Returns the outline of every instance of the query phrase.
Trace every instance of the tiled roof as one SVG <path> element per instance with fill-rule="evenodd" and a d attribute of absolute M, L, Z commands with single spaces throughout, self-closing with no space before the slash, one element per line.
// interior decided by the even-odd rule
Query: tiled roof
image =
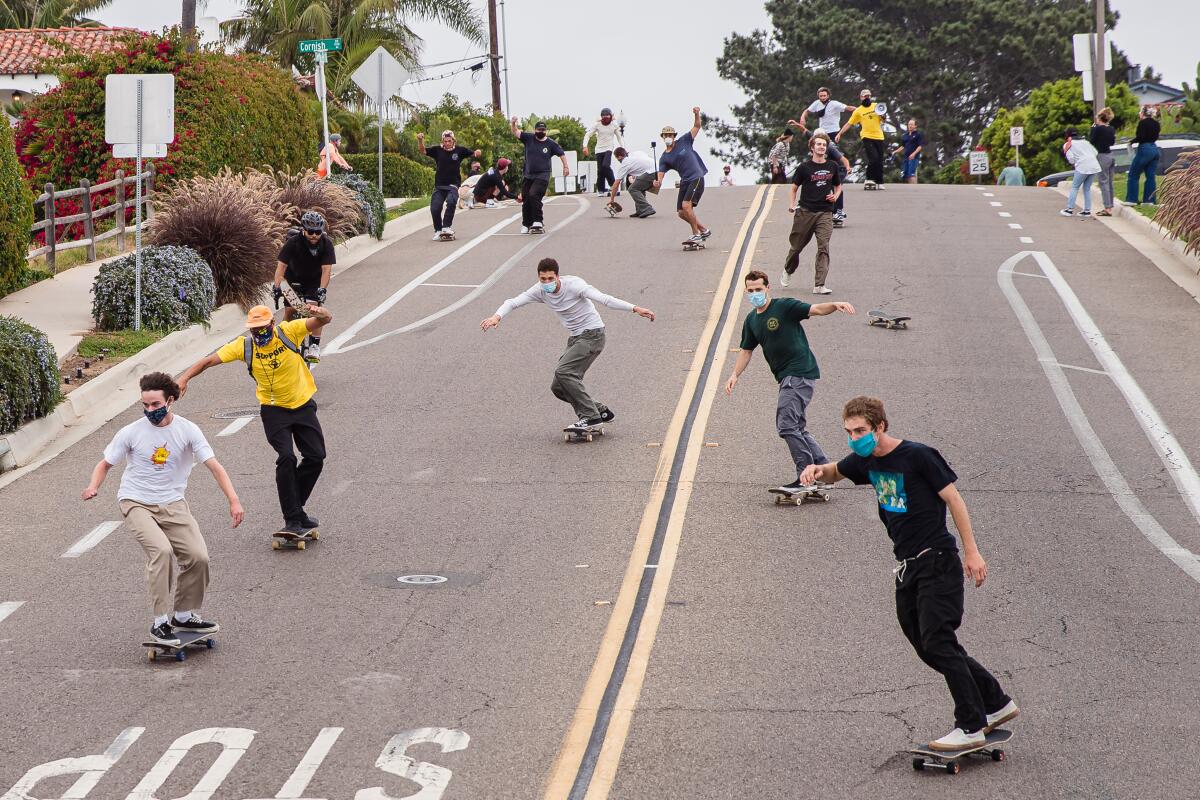
<path fill-rule="evenodd" d="M 34 74 L 39 72 L 45 60 L 59 55 L 64 51 L 63 43 L 80 52 L 100 52 L 113 48 L 119 36 L 136 29 L 107 27 L 65 28 L 47 29 L 0 29 L 0 74 Z"/>

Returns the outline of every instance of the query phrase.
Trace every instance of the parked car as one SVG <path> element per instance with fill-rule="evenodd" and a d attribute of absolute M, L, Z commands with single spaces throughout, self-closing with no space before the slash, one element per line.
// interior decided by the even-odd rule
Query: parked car
<path fill-rule="evenodd" d="M 1157 143 L 1160 151 L 1160 156 L 1156 174 L 1161 175 L 1183 152 L 1200 147 L 1200 134 L 1178 133 L 1161 137 Z M 1114 174 L 1127 174 L 1136 148 L 1129 144 L 1129 139 L 1125 138 L 1115 144 L 1112 150 L 1114 157 Z M 1037 181 L 1037 186 L 1054 186 L 1063 181 L 1071 181 L 1073 174 L 1073 169 L 1048 175 Z"/>

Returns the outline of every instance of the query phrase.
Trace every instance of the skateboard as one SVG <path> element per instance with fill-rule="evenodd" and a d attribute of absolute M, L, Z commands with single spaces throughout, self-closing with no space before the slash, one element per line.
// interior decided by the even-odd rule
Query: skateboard
<path fill-rule="evenodd" d="M 868 324 L 874 326 L 880 326 L 890 329 L 907 329 L 907 322 L 912 319 L 910 316 L 889 314 L 881 310 L 872 310 L 868 312 Z"/>
<path fill-rule="evenodd" d="M 986 735 L 985 743 L 974 747 L 948 751 L 941 751 L 928 748 L 915 748 L 908 751 L 916 756 L 912 760 L 913 769 L 919 771 L 926 769 L 940 769 L 951 775 L 959 774 L 960 768 L 959 759 L 971 755 L 988 756 L 994 761 L 1005 761 L 1005 751 L 998 746 L 1010 740 L 1014 735 L 1012 731 L 1001 729 L 996 729 Z"/>
<path fill-rule="evenodd" d="M 529 232 L 531 234 L 544 234 L 545 232 L 544 227 L 538 226 L 531 226 Z"/>
<path fill-rule="evenodd" d="M 296 312 L 299 317 L 304 318 L 311 316 L 311 314 L 306 303 L 295 291 L 286 280 L 281 280 L 280 287 L 283 297 L 290 307 Z"/>
<path fill-rule="evenodd" d="M 209 649 L 213 649 L 215 632 L 200 633 L 200 632 L 180 630 L 173 633 L 181 644 L 174 645 L 153 641 L 142 641 L 142 646 L 147 647 L 147 659 L 154 662 L 160 653 L 172 656 L 179 662 L 185 661 L 187 657 L 186 649 L 191 646 L 203 646 Z"/>
<path fill-rule="evenodd" d="M 452 233 L 448 234 L 440 231 L 438 236 L 439 240 L 443 242 L 452 241 L 456 240 L 456 235 Z"/>
<path fill-rule="evenodd" d="M 604 435 L 604 431 L 602 425 L 597 425 L 584 429 L 580 429 L 568 427 L 564 429 L 564 441 L 569 442 L 591 442 L 595 437 Z"/>
<path fill-rule="evenodd" d="M 779 488 L 772 488 L 768 492 L 775 495 L 775 505 L 781 505 L 785 504 L 798 506 L 808 502 L 820 501 L 827 502 L 831 499 L 828 488 L 824 483 L 815 483 L 794 493 L 785 491 Z"/>
<path fill-rule="evenodd" d="M 279 531 L 271 535 L 276 539 L 272 543 L 273 550 L 288 549 L 304 550 L 307 543 L 319 540 L 319 530 L 315 528 L 309 530 L 303 535 L 298 535 L 285 531 Z"/>
<path fill-rule="evenodd" d="M 844 220 L 836 218 L 835 217 L 832 224 L 834 228 L 842 228 L 844 225 Z"/>
<path fill-rule="evenodd" d="M 705 246 L 703 242 L 695 242 L 688 240 L 683 242 L 682 241 L 683 251 L 686 252 L 691 252 L 705 249 Z"/>
<path fill-rule="evenodd" d="M 868 180 L 864 182 L 864 190 L 877 190 L 879 185 L 874 181 Z"/>
<path fill-rule="evenodd" d="M 611 218 L 615 218 L 622 210 L 622 206 L 615 202 L 610 202 L 605 207 L 605 209 Z"/>

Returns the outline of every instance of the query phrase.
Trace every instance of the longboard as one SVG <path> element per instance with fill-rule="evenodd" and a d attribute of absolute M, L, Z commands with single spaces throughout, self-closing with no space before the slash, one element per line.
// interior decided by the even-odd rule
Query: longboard
<path fill-rule="evenodd" d="M 799 506 L 806 502 L 814 502 L 818 501 L 827 502 L 831 499 L 828 488 L 824 483 L 815 483 L 796 492 L 789 492 L 781 488 L 774 488 L 767 490 L 775 496 L 775 505 L 785 504 Z"/>
<path fill-rule="evenodd" d="M 531 234 L 544 234 L 545 232 L 544 227 L 537 227 L 531 226 L 529 232 Z"/>
<path fill-rule="evenodd" d="M 615 202 L 610 202 L 605 207 L 605 209 L 611 218 L 615 218 L 622 210 L 622 206 Z"/>
<path fill-rule="evenodd" d="M 908 321 L 912 319 L 911 316 L 889 314 L 881 310 L 872 310 L 868 312 L 868 324 L 874 326 L 880 326 L 890 329 L 906 329 Z"/>
<path fill-rule="evenodd" d="M 175 645 L 153 641 L 144 641 L 141 645 L 147 648 L 147 658 L 152 661 L 156 660 L 160 652 L 165 656 L 170 655 L 180 662 L 185 661 L 187 657 L 186 648 L 193 646 L 203 646 L 211 650 L 214 646 L 214 637 L 216 632 L 202 632 L 179 630 L 173 633 L 181 644 Z"/>
<path fill-rule="evenodd" d="M 272 534 L 275 539 L 272 543 L 272 548 L 276 550 L 285 549 L 291 549 L 304 550 L 306 547 L 306 543 L 319 540 L 319 530 L 316 528 L 308 530 L 304 535 L 297 535 L 287 531 L 279 531 Z"/>
<path fill-rule="evenodd" d="M 877 190 L 878 186 L 876 182 L 868 180 L 864 182 L 864 190 Z"/>
<path fill-rule="evenodd" d="M 691 252 L 699 250 L 704 250 L 705 246 L 703 242 L 693 242 L 689 240 L 682 242 L 683 250 L 685 252 Z"/>
<path fill-rule="evenodd" d="M 833 224 L 833 228 L 840 228 L 844 226 L 844 220 L 839 219 L 834 217 Z"/>
<path fill-rule="evenodd" d="M 572 427 L 564 428 L 564 441 L 569 442 L 591 442 L 595 437 L 604 435 L 603 425 L 596 425 L 588 428 L 582 429 Z"/>
<path fill-rule="evenodd" d="M 280 285 L 281 292 L 288 305 L 296 312 L 299 317 L 304 318 L 311 316 L 311 314 L 306 303 L 299 296 L 286 280 L 281 280 Z"/>
<path fill-rule="evenodd" d="M 985 743 L 974 747 L 948 751 L 941 751 L 928 748 L 915 748 L 908 751 L 916 756 L 912 759 L 913 769 L 919 771 L 926 769 L 940 769 L 951 775 L 959 774 L 960 768 L 959 759 L 972 755 L 987 756 L 997 762 L 1006 760 L 1005 751 L 998 746 L 1013 738 L 1013 732 L 1005 729 L 995 729 L 986 735 Z"/>

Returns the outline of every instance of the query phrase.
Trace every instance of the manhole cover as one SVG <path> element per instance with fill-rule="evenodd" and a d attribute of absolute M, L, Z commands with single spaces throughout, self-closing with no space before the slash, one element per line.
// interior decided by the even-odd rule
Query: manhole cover
<path fill-rule="evenodd" d="M 228 420 L 258 416 L 260 413 L 260 406 L 253 406 L 251 407 L 229 409 L 217 412 L 211 416 L 215 419 Z"/>
<path fill-rule="evenodd" d="M 443 583 L 447 581 L 447 577 L 437 575 L 425 574 L 416 574 L 412 575 L 397 576 L 396 581 L 403 584 L 412 585 L 430 585 Z"/>

